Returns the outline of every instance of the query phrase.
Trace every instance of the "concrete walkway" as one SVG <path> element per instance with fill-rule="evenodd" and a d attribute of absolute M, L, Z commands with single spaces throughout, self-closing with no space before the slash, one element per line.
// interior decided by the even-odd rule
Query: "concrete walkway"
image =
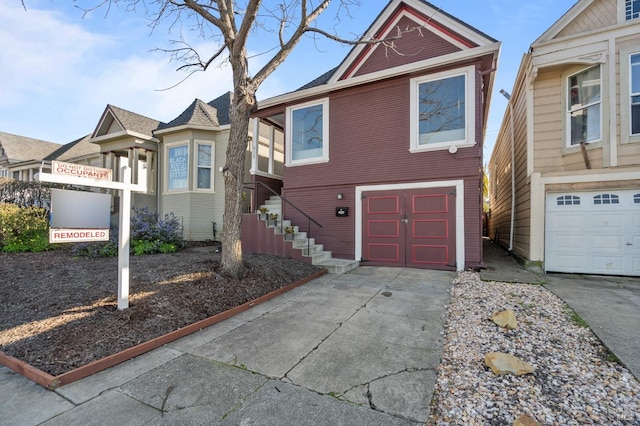
<path fill-rule="evenodd" d="M 450 298 L 450 283 L 456 273 L 393 268 L 362 267 L 342 275 L 329 274 L 230 319 L 119 365 L 51 392 L 6 369 L 0 367 L 0 424 L 5 425 L 178 425 L 408 425 L 423 422 L 427 419 L 441 353 L 445 308 Z"/>

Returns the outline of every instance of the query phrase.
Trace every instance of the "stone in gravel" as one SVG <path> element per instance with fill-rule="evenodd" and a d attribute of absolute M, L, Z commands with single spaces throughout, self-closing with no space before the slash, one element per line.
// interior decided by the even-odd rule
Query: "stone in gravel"
<path fill-rule="evenodd" d="M 507 374 L 523 375 L 531 373 L 535 371 L 535 368 L 529 363 L 509 354 L 497 352 L 492 352 L 485 354 L 484 362 L 496 375 Z"/>
<path fill-rule="evenodd" d="M 531 417 L 527 415 L 521 415 L 514 421 L 513 426 L 542 426 L 541 424 Z"/>
<path fill-rule="evenodd" d="M 494 323 L 499 326 L 505 328 L 512 330 L 517 328 L 518 324 L 516 317 L 514 312 L 508 309 L 498 312 L 493 314 L 491 318 Z"/>

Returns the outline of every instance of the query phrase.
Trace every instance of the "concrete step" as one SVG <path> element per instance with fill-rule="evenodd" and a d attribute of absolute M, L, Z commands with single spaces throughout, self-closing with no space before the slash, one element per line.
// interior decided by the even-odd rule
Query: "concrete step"
<path fill-rule="evenodd" d="M 322 251 L 320 252 L 312 253 L 303 257 L 310 257 L 312 261 L 312 265 L 316 265 L 319 263 L 321 263 L 331 259 L 331 252 L 329 251 Z"/>
<path fill-rule="evenodd" d="M 331 273 L 345 273 L 350 271 L 359 267 L 359 262 L 354 260 L 342 259 L 332 258 L 315 264 L 315 266 L 323 267 L 327 269 Z"/>

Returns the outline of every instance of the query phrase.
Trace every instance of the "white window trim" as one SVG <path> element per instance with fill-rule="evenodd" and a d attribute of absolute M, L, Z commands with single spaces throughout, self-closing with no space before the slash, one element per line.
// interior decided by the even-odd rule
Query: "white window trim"
<path fill-rule="evenodd" d="M 286 143 L 285 147 L 286 155 L 286 167 L 323 163 L 329 162 L 329 98 L 324 98 L 322 99 L 316 100 L 300 104 L 286 108 Z M 322 105 L 323 121 L 322 129 L 323 135 L 322 156 L 300 160 L 292 160 L 292 128 L 292 113 L 297 110 L 317 105 Z"/>
<path fill-rule="evenodd" d="M 187 187 L 178 189 L 169 189 L 169 149 L 182 146 L 187 146 L 189 156 L 193 158 L 192 151 L 190 141 L 184 140 L 185 141 L 174 142 L 165 144 L 164 151 L 164 171 L 163 175 L 164 189 L 164 193 L 176 194 L 177 193 L 184 193 L 189 191 L 189 184 L 190 180 L 189 177 L 190 171 L 188 166 L 187 175 Z M 187 164 L 190 164 L 189 160 L 187 160 Z"/>
<path fill-rule="evenodd" d="M 640 50 L 636 47 L 621 49 L 619 54 L 620 66 L 620 141 L 622 144 L 633 143 L 640 143 L 640 134 L 634 135 L 631 134 L 631 55 L 640 54 Z"/>
<path fill-rule="evenodd" d="M 456 148 L 473 146 L 476 144 L 475 139 L 475 110 L 476 106 L 475 91 L 475 67 L 471 66 L 414 78 L 410 80 L 410 152 L 414 153 L 419 152 L 431 151 L 448 149 L 455 145 Z M 440 80 L 461 75 L 465 76 L 465 136 L 463 140 L 451 141 L 421 145 L 419 143 L 419 133 L 418 114 L 419 108 L 418 89 L 420 84 L 427 82 Z"/>
<path fill-rule="evenodd" d="M 618 18 L 619 22 L 630 22 L 640 18 L 637 17 L 635 18 L 626 19 L 626 6 L 627 0 L 619 0 L 618 5 L 619 3 L 618 10 Z"/>
<path fill-rule="evenodd" d="M 568 98 L 570 88 L 569 85 L 569 78 L 586 71 L 597 66 L 600 67 L 600 99 L 599 103 L 600 107 L 599 121 L 600 127 L 600 138 L 592 141 L 586 141 L 586 145 L 591 145 L 600 144 L 604 141 L 604 136 L 608 130 L 608 128 L 603 121 L 603 110 L 608 107 L 605 101 L 607 87 L 604 82 L 605 80 L 604 76 L 605 68 L 600 64 L 595 65 L 591 65 L 577 69 L 573 68 L 568 72 L 562 74 L 562 107 L 564 111 L 564 134 L 565 136 L 564 149 L 570 152 L 573 150 L 579 150 L 581 144 L 571 145 L 571 113 Z M 595 105 L 595 103 L 584 107 Z"/>
<path fill-rule="evenodd" d="M 215 178 L 214 168 L 215 164 L 215 142 L 202 140 L 195 140 L 194 142 L 193 169 L 194 170 L 193 177 L 193 187 L 195 191 L 200 192 L 215 192 L 214 188 Z M 200 167 L 198 164 L 198 147 L 202 145 L 202 146 L 206 145 L 211 147 L 211 163 L 210 167 L 211 172 L 210 183 L 210 188 L 198 188 L 198 170 Z"/>

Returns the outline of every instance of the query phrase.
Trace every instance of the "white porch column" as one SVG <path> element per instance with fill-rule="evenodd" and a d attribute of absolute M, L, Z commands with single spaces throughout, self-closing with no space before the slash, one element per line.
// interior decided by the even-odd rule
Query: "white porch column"
<path fill-rule="evenodd" d="M 258 158 L 259 142 L 260 118 L 253 118 L 253 128 L 252 133 L 253 131 L 252 144 L 252 153 L 250 173 L 255 174 L 258 170 Z"/>
<path fill-rule="evenodd" d="M 274 171 L 274 156 L 275 134 L 275 130 L 274 125 L 270 126 L 269 141 L 269 152 L 268 173 L 273 175 Z"/>

